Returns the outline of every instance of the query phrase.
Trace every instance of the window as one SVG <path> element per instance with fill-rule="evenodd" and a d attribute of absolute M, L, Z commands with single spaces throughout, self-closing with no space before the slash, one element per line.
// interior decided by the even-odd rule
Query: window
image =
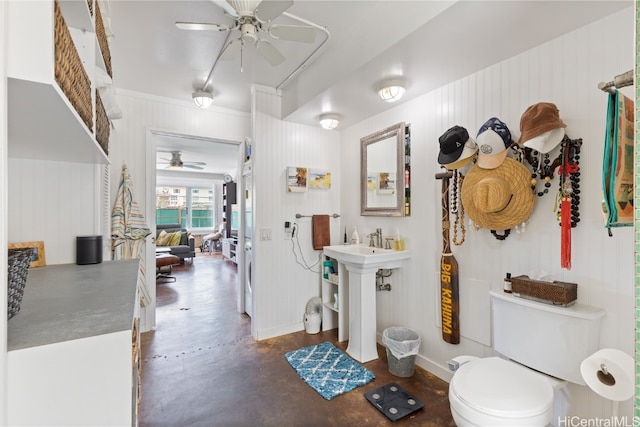
<path fill-rule="evenodd" d="M 213 221 L 214 214 L 213 209 L 213 189 L 201 188 L 191 188 L 191 227 L 196 228 L 210 228 L 214 226 Z"/>
<path fill-rule="evenodd" d="M 179 223 L 184 228 L 210 228 L 214 227 L 214 219 L 213 188 L 205 188 L 168 187 L 156 187 L 156 224 L 172 224 Z"/>

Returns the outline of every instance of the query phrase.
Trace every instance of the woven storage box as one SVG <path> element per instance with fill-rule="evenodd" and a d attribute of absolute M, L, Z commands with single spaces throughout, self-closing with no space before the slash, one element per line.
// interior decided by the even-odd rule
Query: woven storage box
<path fill-rule="evenodd" d="M 551 304 L 568 306 L 573 304 L 577 298 L 577 284 L 557 281 L 549 282 L 530 279 L 527 275 L 512 277 L 511 282 L 512 292 L 522 297 L 532 299 Z"/>
<path fill-rule="evenodd" d="M 10 249 L 8 252 L 8 319 L 11 319 L 20 309 L 28 274 L 29 266 L 31 262 L 32 253 L 32 249 Z"/>
<path fill-rule="evenodd" d="M 56 81 L 87 127 L 93 132 L 93 114 L 91 90 L 91 83 L 82 63 L 68 28 L 66 24 L 59 5 L 57 1 L 55 3 L 55 23 L 54 27 L 55 49 L 55 69 L 54 73 Z"/>
<path fill-rule="evenodd" d="M 100 146 L 103 150 L 106 155 L 110 154 L 109 153 L 109 145 L 110 127 L 109 120 L 107 115 L 101 98 L 98 90 L 96 90 L 96 139 Z"/>
<path fill-rule="evenodd" d="M 98 2 L 95 3 L 96 7 L 95 22 L 96 35 L 103 59 L 105 65 L 106 71 L 110 77 L 113 77 L 110 50 L 109 46 L 105 27 L 104 23 Z"/>

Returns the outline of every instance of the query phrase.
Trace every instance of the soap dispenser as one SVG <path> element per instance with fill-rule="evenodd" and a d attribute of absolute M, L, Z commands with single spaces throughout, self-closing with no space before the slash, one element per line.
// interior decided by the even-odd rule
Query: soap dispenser
<path fill-rule="evenodd" d="M 354 225 L 353 232 L 351 238 L 351 244 L 357 245 L 360 243 L 359 240 L 359 236 L 357 230 L 357 229 Z"/>
<path fill-rule="evenodd" d="M 402 251 L 405 249 L 404 240 L 401 238 L 400 233 L 398 228 L 397 230 L 396 237 L 394 240 L 394 250 L 398 251 Z"/>

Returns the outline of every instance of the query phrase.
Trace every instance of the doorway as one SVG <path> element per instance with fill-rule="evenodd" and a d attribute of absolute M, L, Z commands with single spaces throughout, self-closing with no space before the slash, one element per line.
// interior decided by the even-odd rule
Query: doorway
<path fill-rule="evenodd" d="M 148 225 L 154 231 L 156 227 L 156 187 L 161 186 L 196 188 L 213 188 L 214 223 L 221 221 L 224 214 L 222 210 L 221 189 L 226 176 L 238 177 L 238 166 L 243 154 L 241 142 L 178 133 L 170 131 L 149 129 L 146 136 L 147 187 L 145 193 L 146 210 L 145 214 Z M 144 320 L 145 330 L 149 330 L 155 326 L 156 291 L 155 286 L 149 286 L 148 292 L 152 301 L 141 311 L 141 316 Z M 155 233 L 153 233 L 146 248 L 146 258 L 145 267 L 147 272 L 155 271 Z M 197 233 L 199 230 L 190 224 L 183 224 L 189 229 Z M 215 223 L 211 228 L 202 229 L 201 232 L 210 231 L 219 225 Z M 240 283 L 235 283 L 236 287 L 240 288 Z"/>

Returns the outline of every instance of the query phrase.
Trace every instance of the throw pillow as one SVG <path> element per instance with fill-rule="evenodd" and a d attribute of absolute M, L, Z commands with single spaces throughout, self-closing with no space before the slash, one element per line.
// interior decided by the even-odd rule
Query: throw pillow
<path fill-rule="evenodd" d="M 181 231 L 178 231 L 170 234 L 170 238 L 167 244 L 167 246 L 178 246 L 180 243 L 180 241 L 182 233 Z"/>
<path fill-rule="evenodd" d="M 156 246 L 167 246 L 170 238 L 171 238 L 171 234 L 168 233 L 164 230 L 162 230 L 156 239 Z"/>
<path fill-rule="evenodd" d="M 182 232 L 182 233 L 179 245 L 189 245 L 189 241 L 188 240 L 189 237 L 188 233 Z"/>

